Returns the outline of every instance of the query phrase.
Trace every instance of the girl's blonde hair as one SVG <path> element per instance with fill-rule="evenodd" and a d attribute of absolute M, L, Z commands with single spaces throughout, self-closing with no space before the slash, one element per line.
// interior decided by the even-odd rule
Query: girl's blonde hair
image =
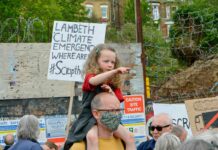
<path fill-rule="evenodd" d="M 115 69 L 119 67 L 120 67 L 120 61 L 115 50 L 115 49 L 108 45 L 104 44 L 100 44 L 95 47 L 94 48 L 90 53 L 87 60 L 86 61 L 83 68 L 83 77 L 86 74 L 99 74 L 103 72 L 100 68 L 97 61 L 98 61 L 99 57 L 100 57 L 102 49 L 103 50 L 108 50 L 114 52 L 116 55 L 115 63 L 114 68 Z M 111 82 L 113 86 L 117 88 L 117 87 L 121 87 L 121 76 L 120 74 L 116 74 L 112 79 L 110 82 Z"/>

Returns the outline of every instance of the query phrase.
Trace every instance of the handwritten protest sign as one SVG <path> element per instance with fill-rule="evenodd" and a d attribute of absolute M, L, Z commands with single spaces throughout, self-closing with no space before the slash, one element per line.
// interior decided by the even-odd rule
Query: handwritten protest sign
<path fill-rule="evenodd" d="M 195 134 L 203 130 L 209 129 L 218 131 L 218 97 L 208 97 L 210 98 L 194 99 L 185 101 L 185 103 L 187 110 L 189 118 L 191 124 L 191 128 L 194 135 Z"/>
<path fill-rule="evenodd" d="M 51 49 L 50 54 L 50 58 L 48 70 L 48 76 L 47 74 L 48 79 L 55 80 L 77 81 L 81 82 L 82 78 L 81 76 L 83 65 L 88 56 L 90 52 L 97 44 L 104 43 L 105 36 L 106 24 L 84 23 L 75 22 L 71 22 L 55 21 L 54 24 L 53 29 Z"/>

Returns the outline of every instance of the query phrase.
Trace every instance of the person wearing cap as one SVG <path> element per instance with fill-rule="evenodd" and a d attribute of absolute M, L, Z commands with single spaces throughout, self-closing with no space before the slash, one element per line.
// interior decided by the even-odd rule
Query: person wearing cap
<path fill-rule="evenodd" d="M 153 138 L 144 142 L 141 143 L 137 148 L 137 150 L 154 150 L 157 139 L 164 133 L 167 132 L 171 132 L 173 124 L 172 126 L 172 118 L 166 113 L 161 113 L 159 114 L 154 116 L 153 119 L 151 126 L 150 125 L 149 129 L 151 133 Z"/>

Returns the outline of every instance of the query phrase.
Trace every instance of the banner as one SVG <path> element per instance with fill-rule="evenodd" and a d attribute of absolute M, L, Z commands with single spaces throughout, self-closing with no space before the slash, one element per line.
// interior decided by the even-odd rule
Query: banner
<path fill-rule="evenodd" d="M 82 82 L 82 78 L 81 76 L 83 65 L 88 56 L 90 52 L 97 44 L 104 43 L 106 27 L 106 24 L 87 23 L 71 22 L 55 21 L 53 27 L 52 41 L 51 45 L 50 58 L 47 78 L 53 80 L 60 80 L 75 81 Z"/>
<path fill-rule="evenodd" d="M 13 134 L 16 138 L 16 132 L 17 128 L 20 118 L 16 118 L 12 119 L 8 118 L 9 119 L 5 118 L 3 119 L 5 120 L 0 120 L 0 145 L 5 145 L 4 140 L 4 136 L 8 134 Z M 45 121 L 43 117 L 39 118 L 40 133 L 38 141 L 40 143 L 44 143 L 46 141 L 45 128 Z"/>

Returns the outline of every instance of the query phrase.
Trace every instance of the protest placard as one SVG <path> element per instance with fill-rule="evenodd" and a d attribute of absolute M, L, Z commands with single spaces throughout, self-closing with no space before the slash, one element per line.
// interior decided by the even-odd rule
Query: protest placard
<path fill-rule="evenodd" d="M 185 103 L 187 110 L 189 118 L 190 123 L 191 125 L 192 133 L 195 134 L 203 130 L 209 129 L 218 131 L 218 97 L 208 97 L 210 98 L 194 99 L 190 100 L 186 100 Z"/>
<path fill-rule="evenodd" d="M 188 133 L 188 137 L 191 137 L 192 135 L 191 129 L 190 127 L 190 123 L 188 117 L 187 111 L 185 105 L 186 104 L 165 104 L 157 103 L 153 103 L 154 116 L 155 115 L 156 115 L 160 113 L 165 113 L 169 114 L 172 118 L 173 124 L 176 125 L 180 125 L 186 129 Z"/>
<path fill-rule="evenodd" d="M 144 103 L 144 99 L 143 95 L 127 95 L 125 96 L 124 97 L 124 102 L 123 107 L 125 110 L 122 118 L 122 122 L 125 127 L 131 132 L 133 133 L 135 138 L 136 144 L 137 145 L 143 141 L 147 140 L 146 139 L 145 124 L 145 114 Z"/>
<path fill-rule="evenodd" d="M 84 63 L 88 56 L 90 52 L 97 44 L 104 43 L 106 27 L 106 24 L 86 23 L 73 22 L 55 21 L 54 23 L 53 30 L 51 47 L 48 71 L 48 76 L 47 74 L 48 79 L 55 80 L 75 81 L 82 82 L 82 78 L 81 75 Z"/>

